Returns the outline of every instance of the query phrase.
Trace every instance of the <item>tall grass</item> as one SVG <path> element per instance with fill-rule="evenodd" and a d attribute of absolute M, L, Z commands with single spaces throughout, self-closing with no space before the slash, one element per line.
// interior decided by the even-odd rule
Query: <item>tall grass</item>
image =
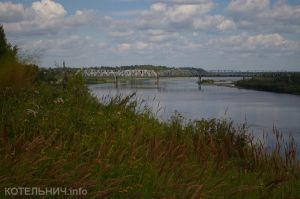
<path fill-rule="evenodd" d="M 13 62 L 9 62 L 1 63 L 0 68 L 0 88 L 10 87 L 11 88 L 17 90 L 15 89 L 20 89 L 30 87 L 33 83 L 36 77 L 37 70 L 38 69 L 33 66 L 29 65 L 25 65 L 15 62 L 11 61 Z"/>
<path fill-rule="evenodd" d="M 66 88 L 61 85 L 52 85 L 42 82 L 21 90 L 15 90 L 11 88 L 1 88 L 0 99 L 1 112 L 0 119 L 0 197 L 4 196 L 3 188 L 12 186 L 69 187 L 83 187 L 88 189 L 88 198 L 297 198 L 300 194 L 300 165 L 297 159 L 295 143 L 291 142 L 285 146 L 280 141 L 280 135 L 276 133 L 278 143 L 272 152 L 267 152 L 263 144 L 254 143 L 248 134 L 245 126 L 236 127 L 229 121 L 212 119 L 195 121 L 185 124 L 181 115 L 174 115 L 169 123 L 161 123 L 148 113 L 137 113 L 136 108 L 138 104 L 131 100 L 131 96 L 113 99 L 107 104 L 100 104 L 96 98 L 91 96 L 81 77 L 77 75 L 70 79 Z"/>

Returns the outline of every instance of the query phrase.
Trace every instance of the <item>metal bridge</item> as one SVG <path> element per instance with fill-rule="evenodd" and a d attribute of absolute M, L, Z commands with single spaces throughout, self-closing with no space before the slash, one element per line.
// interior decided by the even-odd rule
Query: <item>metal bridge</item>
<path fill-rule="evenodd" d="M 231 70 L 212 70 L 208 71 L 193 69 L 183 69 L 155 71 L 153 70 L 114 70 L 92 69 L 84 69 L 82 70 L 84 77 L 113 77 L 111 78 L 120 77 L 145 77 L 149 78 L 166 77 L 244 77 L 267 76 L 288 76 L 295 73 L 300 73 L 300 72 L 284 71 L 266 71 L 260 70 L 262 71 L 256 70 L 249 71 Z"/>

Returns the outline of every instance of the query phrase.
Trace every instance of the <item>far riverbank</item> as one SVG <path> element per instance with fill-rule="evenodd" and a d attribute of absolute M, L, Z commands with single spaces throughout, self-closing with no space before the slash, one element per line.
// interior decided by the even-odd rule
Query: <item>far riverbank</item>
<path fill-rule="evenodd" d="M 280 93 L 286 93 L 291 94 L 300 95 L 300 76 L 299 72 L 294 74 L 289 75 L 291 76 L 269 77 L 254 77 L 250 79 L 247 79 L 236 81 L 235 84 L 238 87 L 263 91 L 268 91 Z"/>

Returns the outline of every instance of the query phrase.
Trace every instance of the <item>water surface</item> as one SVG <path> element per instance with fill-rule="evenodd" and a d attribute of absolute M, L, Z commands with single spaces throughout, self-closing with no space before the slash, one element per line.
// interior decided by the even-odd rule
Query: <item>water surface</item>
<path fill-rule="evenodd" d="M 136 91 L 138 100 L 144 100 L 152 109 L 160 120 L 167 121 L 177 111 L 185 117 L 189 119 L 214 118 L 224 118 L 233 120 L 236 124 L 247 123 L 251 131 L 257 137 L 261 137 L 265 131 L 270 133 L 274 127 L 281 131 L 287 138 L 290 134 L 295 138 L 296 142 L 300 144 L 300 96 L 293 95 L 243 89 L 222 86 L 206 85 L 199 86 L 197 83 L 197 78 L 161 78 L 157 86 L 156 80 L 135 80 L 122 83 L 117 86 L 113 83 L 90 85 L 89 87 L 92 93 L 97 96 L 102 101 L 105 96 L 128 95 Z M 213 78 L 216 80 L 230 80 L 233 78 Z"/>

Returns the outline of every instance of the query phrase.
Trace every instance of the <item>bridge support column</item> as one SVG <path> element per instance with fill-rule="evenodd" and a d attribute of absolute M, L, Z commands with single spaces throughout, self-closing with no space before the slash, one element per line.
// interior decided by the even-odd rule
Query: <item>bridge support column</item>
<path fill-rule="evenodd" d="M 115 77 L 115 86 L 118 87 L 119 79 L 117 75 Z"/>
<path fill-rule="evenodd" d="M 198 77 L 198 82 L 196 82 L 200 85 L 202 82 L 202 76 L 200 74 Z"/>

